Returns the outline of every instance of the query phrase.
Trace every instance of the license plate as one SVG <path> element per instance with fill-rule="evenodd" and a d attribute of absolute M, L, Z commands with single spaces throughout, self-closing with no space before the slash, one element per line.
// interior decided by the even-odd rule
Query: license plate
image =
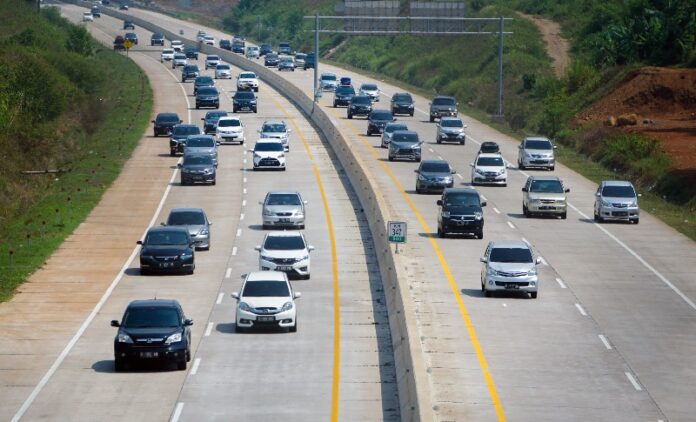
<path fill-rule="evenodd" d="M 279 221 L 281 223 L 289 223 L 290 221 L 290 219 L 286 218 L 280 218 Z"/>
<path fill-rule="evenodd" d="M 140 357 L 143 358 L 157 358 L 159 357 L 159 353 L 157 352 L 140 352 Z"/>
<path fill-rule="evenodd" d="M 519 287 L 519 285 L 514 283 L 509 283 L 505 285 L 506 289 L 518 289 Z"/>
<path fill-rule="evenodd" d="M 173 263 L 165 262 L 166 263 L 161 263 L 159 264 L 160 268 L 169 268 L 173 266 Z"/>
<path fill-rule="evenodd" d="M 270 321 L 275 321 L 275 317 L 273 316 L 258 316 L 257 319 L 259 321 L 267 322 Z"/>
<path fill-rule="evenodd" d="M 279 266 L 277 267 L 276 267 L 278 271 L 288 271 L 292 270 L 292 267 L 290 266 Z"/>
<path fill-rule="evenodd" d="M 458 221 L 457 224 L 460 225 L 467 225 L 470 223 L 467 221 Z"/>

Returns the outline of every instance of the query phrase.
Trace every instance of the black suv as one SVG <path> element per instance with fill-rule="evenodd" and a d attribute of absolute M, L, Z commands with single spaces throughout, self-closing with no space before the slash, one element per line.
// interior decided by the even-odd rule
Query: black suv
<path fill-rule="evenodd" d="M 334 94 L 333 107 L 344 106 L 348 106 L 350 103 L 350 101 L 355 94 L 355 89 L 351 86 L 339 86 L 335 89 Z"/>
<path fill-rule="evenodd" d="M 484 220 L 482 208 L 486 205 L 486 202 L 481 200 L 479 193 L 475 189 L 469 188 L 448 188 L 443 191 L 442 197 L 437 202 L 439 210 L 438 215 L 438 225 L 437 232 L 439 237 L 444 238 L 450 233 L 465 234 L 472 234 L 479 239 L 483 239 L 483 232 Z"/>
<path fill-rule="evenodd" d="M 217 110 L 213 111 L 208 111 L 205 116 L 205 117 L 201 119 L 204 123 L 204 134 L 211 134 L 209 133 L 215 134 L 217 129 L 218 122 L 220 117 L 224 117 L 229 116 L 227 112 L 223 110 Z"/>
<path fill-rule="evenodd" d="M 176 113 L 159 113 L 156 117 L 156 119 L 151 121 L 154 125 L 154 136 L 156 137 L 160 135 L 170 135 L 174 126 L 178 124 L 182 123 L 182 121 Z"/>
<path fill-rule="evenodd" d="M 159 45 L 164 47 L 165 43 L 165 37 L 160 33 L 153 33 L 151 37 L 151 46 Z"/>
<path fill-rule="evenodd" d="M 414 101 L 409 93 L 395 93 L 391 99 L 391 110 L 394 115 L 399 114 L 403 114 L 413 116 L 414 114 Z"/>
<path fill-rule="evenodd" d="M 179 370 L 185 370 L 191 358 L 190 346 L 191 340 L 190 327 L 194 322 L 186 318 L 181 306 L 176 300 L 167 300 L 155 299 L 153 300 L 136 300 L 131 302 L 126 309 L 121 321 L 111 320 L 111 326 L 120 328 L 114 340 L 115 371 L 120 372 L 126 370 L 131 362 L 137 361 L 144 362 L 174 362 Z"/>
<path fill-rule="evenodd" d="M 195 98 L 195 108 L 198 109 L 202 107 L 208 107 L 219 108 L 220 103 L 218 90 L 213 86 L 207 86 L 198 88 Z"/>
<path fill-rule="evenodd" d="M 227 50 L 231 50 L 232 48 L 232 44 L 230 40 L 225 39 L 221 39 L 219 42 L 219 48 Z"/>
<path fill-rule="evenodd" d="M 264 66 L 271 67 L 276 67 L 279 63 L 279 57 L 277 54 L 273 53 L 269 53 L 265 55 L 264 62 Z"/>
<path fill-rule="evenodd" d="M 135 30 L 135 26 L 133 22 L 129 20 L 124 20 L 123 23 L 123 28 L 124 30 L 129 29 Z"/>
<path fill-rule="evenodd" d="M 215 86 L 215 84 L 213 78 L 209 76 L 199 76 L 194 79 L 194 87 L 193 92 L 194 96 L 195 96 L 200 88 L 208 86 Z"/>
<path fill-rule="evenodd" d="M 200 129 L 197 125 L 189 124 L 178 124 L 173 127 L 170 136 L 170 155 L 173 156 L 179 153 L 183 153 L 183 152 L 187 137 L 191 135 L 201 135 Z"/>
<path fill-rule="evenodd" d="M 157 272 L 171 272 L 193 274 L 195 267 L 194 245 L 189 233 L 185 227 L 167 227 L 155 226 L 149 228 L 144 241 L 138 240 L 136 244 L 141 245 L 139 261 L 140 261 L 140 274 L 145 275 Z"/>
<path fill-rule="evenodd" d="M 351 119 L 355 116 L 368 116 L 372 110 L 372 101 L 369 96 L 361 95 L 356 95 L 351 98 L 348 108 L 347 113 L 347 118 Z"/>
<path fill-rule="evenodd" d="M 314 53 L 307 53 L 303 67 L 304 71 L 305 70 L 312 68 L 312 69 L 316 67 L 315 66 L 316 58 Z"/>
<path fill-rule="evenodd" d="M 201 74 L 197 65 L 186 65 L 182 68 L 182 72 L 181 81 L 183 82 L 187 82 L 187 80 L 196 78 Z"/>
<path fill-rule="evenodd" d="M 434 122 L 436 118 L 437 119 L 444 117 L 456 117 L 458 114 L 457 107 L 458 103 L 457 103 L 455 98 L 450 96 L 436 96 L 430 104 L 430 122 Z"/>
<path fill-rule="evenodd" d="M 259 54 L 260 56 L 264 56 L 265 55 L 273 52 L 272 47 L 270 44 L 262 44 L 260 47 Z"/>
<path fill-rule="evenodd" d="M 233 101 L 233 113 L 244 110 L 252 112 L 257 114 L 257 103 L 256 98 L 253 92 L 249 91 L 236 91 L 232 99 Z"/>
<path fill-rule="evenodd" d="M 185 53 L 187 59 L 193 59 L 198 60 L 198 51 L 196 47 L 194 47 L 188 46 L 190 47 L 185 47 L 184 51 L 184 55 Z"/>
<path fill-rule="evenodd" d="M 383 132 L 385 127 L 387 123 L 392 122 L 396 120 L 393 115 L 389 110 L 382 110 L 379 109 L 371 111 L 368 117 L 367 136 L 370 136 L 375 133 L 380 134 Z"/>
<path fill-rule="evenodd" d="M 136 45 L 138 44 L 138 38 L 136 33 L 132 32 L 128 32 L 124 34 L 124 36 L 125 40 L 129 41 Z"/>

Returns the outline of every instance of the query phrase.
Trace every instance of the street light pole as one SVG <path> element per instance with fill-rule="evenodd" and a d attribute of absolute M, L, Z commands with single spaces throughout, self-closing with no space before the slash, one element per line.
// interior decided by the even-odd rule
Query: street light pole
<path fill-rule="evenodd" d="M 318 79 L 319 57 L 319 18 L 318 13 L 315 16 L 315 31 L 314 48 L 315 52 L 314 75 L 313 88 L 314 102 L 316 103 L 318 100 Z"/>
<path fill-rule="evenodd" d="M 499 22 L 498 62 L 497 101 L 496 119 L 501 121 L 504 119 L 503 112 L 503 57 L 504 23 L 504 19 L 501 15 Z"/>

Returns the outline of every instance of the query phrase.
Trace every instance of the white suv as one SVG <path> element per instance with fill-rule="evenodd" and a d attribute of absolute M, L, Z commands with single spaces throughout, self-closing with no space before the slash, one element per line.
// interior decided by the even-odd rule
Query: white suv
<path fill-rule="evenodd" d="M 637 194 L 632 184 L 627 181 L 602 181 L 599 186 L 595 194 L 594 215 L 595 222 L 602 222 L 606 220 L 620 220 L 632 222 L 638 225 L 639 221 L 640 212 L 638 204 L 638 198 L 641 194 Z"/>
<path fill-rule="evenodd" d="M 208 55 L 205 60 L 205 69 L 207 70 L 210 68 L 216 68 L 217 65 L 220 64 L 220 57 L 216 55 Z"/>
<path fill-rule="evenodd" d="M 162 64 L 165 61 L 170 61 L 174 59 L 175 51 L 171 48 L 163 48 L 161 52 L 161 60 Z"/>
<path fill-rule="evenodd" d="M 490 297 L 494 291 L 516 291 L 527 292 L 533 298 L 537 298 L 539 281 L 536 267 L 540 262 L 540 258 L 535 258 L 529 245 L 522 241 L 492 241 L 488 245 L 484 254 L 479 260 L 483 263 L 481 273 L 481 288 L 486 297 Z"/>
<path fill-rule="evenodd" d="M 244 279 L 240 293 L 235 292 L 231 294 L 238 302 L 236 309 L 236 321 L 235 330 L 239 332 L 256 327 L 274 327 L 287 328 L 291 332 L 297 332 L 297 314 L 295 300 L 301 297 L 300 292 L 294 292 L 285 273 L 274 271 L 260 271 L 247 274 Z"/>
<path fill-rule="evenodd" d="M 518 158 L 517 162 L 519 169 L 524 169 L 528 167 L 536 167 L 547 168 L 552 171 L 555 169 L 555 157 L 554 150 L 556 147 L 551 143 L 549 139 L 541 137 L 527 137 L 522 141 L 518 147 Z"/>
<path fill-rule="evenodd" d="M 474 162 L 470 164 L 472 168 L 471 173 L 471 184 L 473 185 L 487 183 L 494 184 L 498 184 L 503 186 L 507 186 L 507 170 L 504 160 L 500 154 L 489 154 L 483 153 L 478 155 L 477 155 Z"/>
<path fill-rule="evenodd" d="M 245 140 L 244 126 L 240 118 L 229 116 L 222 116 L 218 121 L 216 131 L 217 140 L 222 144 L 235 143 L 243 144 Z"/>
<path fill-rule="evenodd" d="M 237 78 L 237 90 L 252 90 L 257 93 L 259 89 L 259 84 L 257 75 L 253 72 L 241 72 Z"/>
<path fill-rule="evenodd" d="M 259 253 L 259 270 L 281 271 L 286 273 L 290 276 L 297 276 L 304 279 L 310 279 L 310 252 L 315 248 L 307 244 L 304 236 L 301 232 L 293 231 L 280 231 L 268 233 L 265 237 L 263 243 L 255 248 Z"/>
<path fill-rule="evenodd" d="M 266 169 L 278 169 L 284 171 L 286 171 L 285 150 L 281 140 L 277 139 L 272 139 L 262 138 L 257 141 L 253 149 L 249 151 L 253 153 L 253 170 Z"/>
<path fill-rule="evenodd" d="M 215 45 L 215 38 L 211 35 L 205 35 L 203 41 L 205 44 L 210 45 Z"/>

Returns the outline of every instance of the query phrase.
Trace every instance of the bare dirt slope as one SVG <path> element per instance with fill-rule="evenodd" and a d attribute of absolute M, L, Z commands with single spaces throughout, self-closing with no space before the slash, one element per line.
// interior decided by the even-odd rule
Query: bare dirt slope
<path fill-rule="evenodd" d="M 562 76 L 570 62 L 569 49 L 569 43 L 565 38 L 561 36 L 561 28 L 559 23 L 537 16 L 529 15 L 519 12 L 518 15 L 533 22 L 537 27 L 541 33 L 546 45 L 546 49 L 547 53 L 552 60 L 552 67 L 554 74 L 558 77 Z"/>

